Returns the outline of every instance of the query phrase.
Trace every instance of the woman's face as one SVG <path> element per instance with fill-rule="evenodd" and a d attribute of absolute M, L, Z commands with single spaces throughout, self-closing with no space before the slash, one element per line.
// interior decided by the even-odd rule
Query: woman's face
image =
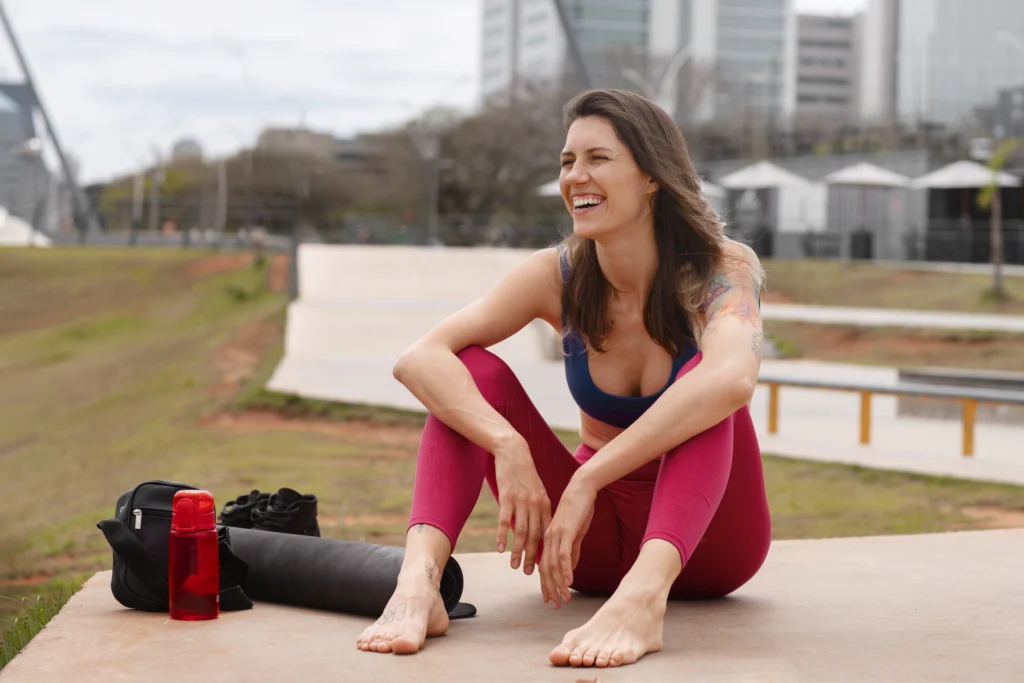
<path fill-rule="evenodd" d="M 597 239 L 620 229 L 638 224 L 651 215 L 650 199 L 658 186 L 636 163 L 629 149 L 618 139 L 611 124 L 605 119 L 598 117 L 579 118 L 571 124 L 561 156 L 560 190 L 567 208 L 572 216 L 575 234 L 583 238 Z"/>

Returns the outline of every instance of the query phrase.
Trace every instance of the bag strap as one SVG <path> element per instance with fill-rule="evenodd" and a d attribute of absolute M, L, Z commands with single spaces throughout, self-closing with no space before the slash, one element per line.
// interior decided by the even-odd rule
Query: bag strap
<path fill-rule="evenodd" d="M 241 587 L 248 572 L 248 565 L 234 554 L 230 544 L 230 535 L 227 527 L 219 526 L 218 531 L 218 543 L 220 574 L 220 601 L 221 609 L 225 611 L 234 611 L 252 609 L 253 604 Z"/>
<path fill-rule="evenodd" d="M 124 523 L 117 519 L 107 519 L 96 524 L 114 551 L 134 574 L 139 578 L 149 591 L 165 602 L 168 598 L 168 584 L 167 579 L 139 540 Z"/>

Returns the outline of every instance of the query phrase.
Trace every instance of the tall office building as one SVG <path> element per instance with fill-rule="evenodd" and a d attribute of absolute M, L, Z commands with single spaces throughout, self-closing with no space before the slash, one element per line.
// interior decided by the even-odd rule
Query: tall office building
<path fill-rule="evenodd" d="M 637 87 L 622 75 L 624 66 L 643 71 L 656 87 L 664 68 L 684 49 L 687 65 L 680 71 L 674 98 L 687 108 L 678 117 L 703 119 L 747 109 L 757 110 L 782 120 L 792 116 L 796 87 L 793 0 L 562 0 L 597 87 Z M 568 48 L 553 0 L 484 0 L 482 19 L 482 93 L 485 100 L 505 94 L 527 79 L 553 79 L 561 77 L 569 68 Z M 692 98 L 682 102 L 690 78 L 707 83 L 708 92 L 694 102 Z"/>
<path fill-rule="evenodd" d="M 860 16 L 830 16 L 800 15 L 798 19 L 796 117 L 796 125 L 837 125 L 855 121 L 858 117 L 858 101 Z"/>
<path fill-rule="evenodd" d="M 1024 3 L 1019 0 L 985 0 L 981 2 L 964 2 L 960 0 L 915 0 L 900 2 L 898 62 L 897 67 L 900 81 L 898 103 L 899 117 L 906 121 L 930 121 L 954 123 L 970 115 L 975 107 L 991 104 L 997 99 L 999 90 L 1024 84 Z"/>
<path fill-rule="evenodd" d="M 564 78 L 571 67 L 568 46 L 556 8 L 551 0 L 484 0 L 482 16 L 483 30 L 481 45 L 481 92 L 485 101 L 516 91 L 531 81 L 550 82 Z M 594 80 L 604 87 L 627 87 L 620 72 L 640 55 L 648 54 L 650 23 L 650 0 L 562 0 L 576 33 L 576 38 Z"/>
<path fill-rule="evenodd" d="M 861 113 L 867 121 L 894 119 L 913 125 L 928 122 L 956 125 L 972 117 L 975 108 L 995 105 L 1000 91 L 1024 85 L 1024 0 L 987 0 L 972 2 L 961 0 L 869 0 L 865 23 L 865 38 L 862 77 Z"/>
<path fill-rule="evenodd" d="M 860 59 L 859 98 L 859 111 L 861 122 L 868 124 L 884 124 L 896 119 L 896 97 L 897 75 L 896 66 L 898 33 L 899 0 L 868 0 L 863 19 Z"/>

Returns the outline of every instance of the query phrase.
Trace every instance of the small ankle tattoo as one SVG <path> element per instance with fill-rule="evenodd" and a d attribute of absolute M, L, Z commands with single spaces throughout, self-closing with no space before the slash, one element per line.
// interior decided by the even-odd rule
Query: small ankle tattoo
<path fill-rule="evenodd" d="M 438 572 L 438 566 L 436 561 L 430 560 L 425 563 L 424 568 L 433 588 L 436 593 L 440 594 Z"/>

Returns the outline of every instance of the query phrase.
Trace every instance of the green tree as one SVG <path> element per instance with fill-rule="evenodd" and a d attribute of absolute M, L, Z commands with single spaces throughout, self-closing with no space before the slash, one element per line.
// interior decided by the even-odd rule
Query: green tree
<path fill-rule="evenodd" d="M 997 181 L 997 177 L 1018 146 L 1020 141 L 1012 137 L 1002 142 L 992 156 L 988 163 L 988 168 L 992 171 L 991 180 L 982 190 L 978 198 L 979 207 L 985 210 L 990 210 L 990 221 L 991 259 L 993 267 L 993 285 L 989 294 L 994 301 L 1003 302 L 1009 299 L 1004 287 L 1002 273 L 1003 255 L 1002 208 L 1000 186 Z"/>

